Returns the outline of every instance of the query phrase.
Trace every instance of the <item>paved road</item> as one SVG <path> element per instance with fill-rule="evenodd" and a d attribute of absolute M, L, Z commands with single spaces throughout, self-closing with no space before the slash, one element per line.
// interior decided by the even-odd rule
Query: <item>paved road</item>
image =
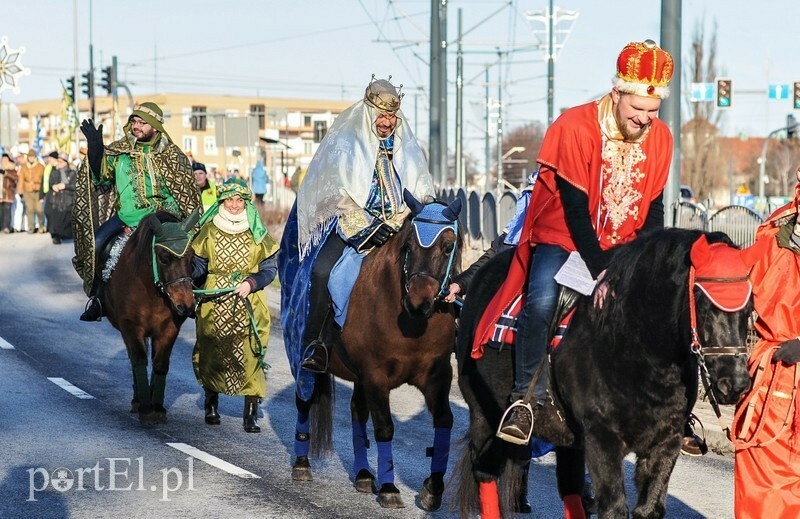
<path fill-rule="evenodd" d="M 131 389 L 130 369 L 121 338 L 108 323 L 82 323 L 77 319 L 84 302 L 79 281 L 71 267 L 72 244 L 52 245 L 46 235 L 0 235 L 0 447 L 0 517 L 82 517 L 93 516 L 232 517 L 454 517 L 448 510 L 427 515 L 416 506 L 417 492 L 427 474 L 429 461 L 422 455 L 432 440 L 431 422 L 418 391 L 406 387 L 391 394 L 396 425 L 395 458 L 397 481 L 407 508 L 395 511 L 380 510 L 374 496 L 359 494 L 352 488 L 349 405 L 350 385 L 338 383 L 335 422 L 336 454 L 325 460 L 312 460 L 315 482 L 294 484 L 290 477 L 294 415 L 292 382 L 278 329 L 273 330 L 267 358 L 272 367 L 268 376 L 268 397 L 262 405 L 262 434 L 244 434 L 241 425 L 242 398 L 221 397 L 222 426 L 210 427 L 203 424 L 201 392 L 192 373 L 190 359 L 194 336 L 193 322 L 187 323 L 175 346 L 167 390 L 168 424 L 143 429 L 128 411 Z M 732 517 L 732 458 L 711 454 L 699 459 L 679 458 L 670 487 L 667 517 Z M 554 485 L 554 460 L 548 456 L 534 462 L 530 487 L 537 518 L 559 517 L 562 513 Z M 457 462 L 468 414 L 455 384 L 452 395 L 456 424 L 450 468 Z M 269 300 L 277 310 L 277 292 L 272 291 Z M 626 465 L 630 487 L 632 459 Z"/>

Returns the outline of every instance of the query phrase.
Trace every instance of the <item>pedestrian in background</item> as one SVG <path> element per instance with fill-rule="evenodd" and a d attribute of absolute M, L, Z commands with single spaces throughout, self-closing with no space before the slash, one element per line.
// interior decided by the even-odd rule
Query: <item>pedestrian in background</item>
<path fill-rule="evenodd" d="M 43 184 L 44 166 L 38 159 L 35 151 L 32 149 L 27 152 L 27 159 L 21 166 L 19 172 L 19 181 L 20 191 L 24 200 L 26 210 L 27 226 L 28 233 L 34 233 L 38 231 L 40 233 L 47 233 L 44 221 L 43 201 L 44 195 L 42 188 Z"/>
<path fill-rule="evenodd" d="M 244 397 L 243 424 L 245 432 L 258 434 L 258 403 L 266 395 L 265 363 L 264 359 L 271 325 L 264 288 L 273 281 L 277 273 L 276 256 L 278 245 L 265 228 L 252 201 L 252 192 L 242 179 L 230 179 L 219 188 L 219 199 L 202 217 L 199 232 L 192 242 L 194 253 L 195 279 L 205 279 L 204 290 L 215 290 L 234 288 L 230 296 L 225 296 L 202 303 L 197 310 L 196 325 L 196 340 L 192 360 L 195 375 L 205 394 L 204 407 L 206 424 L 213 425 L 221 423 L 218 409 L 219 393 Z"/>
<path fill-rule="evenodd" d="M 14 230 L 12 207 L 15 201 L 16 190 L 18 177 L 16 165 L 8 154 L 3 154 L 0 175 L 2 175 L 0 182 L 0 228 L 6 235 Z"/>
<path fill-rule="evenodd" d="M 261 160 L 258 160 L 251 174 L 252 189 L 255 196 L 256 205 L 259 209 L 263 207 L 264 197 L 267 191 L 267 187 L 269 180 L 264 166 Z"/>
<path fill-rule="evenodd" d="M 204 212 L 209 210 L 209 208 L 218 200 L 218 188 L 216 184 L 208 178 L 207 170 L 205 165 L 195 161 L 192 165 L 196 185 L 200 193 Z"/>
<path fill-rule="evenodd" d="M 56 161 L 56 168 L 51 171 L 49 178 L 49 187 L 45 205 L 53 244 L 61 244 L 63 239 L 68 239 L 73 237 L 71 217 L 76 175 L 74 170 L 70 167 L 69 156 L 64 153 L 60 153 Z"/>

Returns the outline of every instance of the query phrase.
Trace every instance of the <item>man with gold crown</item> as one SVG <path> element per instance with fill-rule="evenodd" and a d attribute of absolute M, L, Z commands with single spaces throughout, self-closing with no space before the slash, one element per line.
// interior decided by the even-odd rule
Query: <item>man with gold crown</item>
<path fill-rule="evenodd" d="M 163 111 L 155 103 L 145 102 L 135 108 L 123 129 L 123 137 L 107 146 L 103 144 L 102 124 L 96 128 L 91 118 L 82 122 L 81 129 L 87 140 L 87 158 L 82 162 L 77 176 L 75 198 L 72 215 L 75 234 L 75 256 L 72 263 L 84 282 L 84 290 L 90 298 L 80 319 L 84 321 L 99 321 L 103 314 L 99 293 L 105 276 L 99 257 L 102 250 L 122 229 L 136 227 L 145 216 L 160 210 L 168 211 L 183 220 L 202 204 L 189 160 L 164 129 Z M 109 199 L 103 205 L 114 209 L 114 215 L 103 214 L 99 193 L 106 193 Z"/>
<path fill-rule="evenodd" d="M 281 316 L 287 352 L 298 383 L 298 396 L 306 401 L 313 390 L 313 373 L 327 370 L 328 347 L 323 338 L 324 329 L 330 323 L 343 324 L 342 302 L 335 310 L 329 286 L 344 294 L 345 305 L 364 255 L 382 244 L 399 229 L 408 212 L 402 197 L 403 189 L 407 189 L 419 200 L 434 196 L 434 190 L 426 159 L 400 107 L 402 94 L 389 80 L 376 80 L 374 74 L 362 99 L 339 115 L 322 141 L 310 164 L 285 227 L 279 259 L 279 269 L 283 291 Z M 339 259 L 352 266 L 347 274 L 330 276 Z"/>
<path fill-rule="evenodd" d="M 663 190 L 667 181 L 672 157 L 673 139 L 668 126 L 657 118 L 662 99 L 668 96 L 674 65 L 672 57 L 651 40 L 627 44 L 619 54 L 611 92 L 598 100 L 567 110 L 548 128 L 537 160 L 540 170 L 525 219 L 521 236 L 508 276 L 485 311 L 476 330 L 472 356 L 479 357 L 490 338 L 497 318 L 522 292 L 527 295 L 519 317 L 515 345 L 515 383 L 512 393 L 512 404 L 498 433 L 500 437 L 514 443 L 527 444 L 532 433 L 558 443 L 559 437 L 567 444 L 572 435 L 553 404 L 546 361 L 549 328 L 556 309 L 560 285 L 553 278 L 571 254 L 577 253 L 588 269 L 585 277 L 600 281 L 595 291 L 595 304 L 601 305 L 605 294 L 602 278 L 609 261 L 609 249 L 632 240 L 645 229 L 662 227 L 664 219 Z M 580 507 L 583 469 L 576 494 L 562 495 L 567 509 Z M 535 373 L 538 373 L 530 405 L 525 398 Z"/>
<path fill-rule="evenodd" d="M 800 386 L 800 308 L 800 222 L 797 217 L 800 206 L 800 168 L 798 168 L 794 200 L 774 213 L 757 229 L 755 244 L 742 252 L 745 261 L 753 266 L 749 276 L 753 286 L 754 307 L 757 317 L 754 325 L 759 339 L 751 351 L 748 362 L 753 384 L 749 392 L 737 405 L 732 433 L 735 450 L 735 518 L 752 519 L 767 517 L 800 517 L 800 406 L 797 399 Z"/>

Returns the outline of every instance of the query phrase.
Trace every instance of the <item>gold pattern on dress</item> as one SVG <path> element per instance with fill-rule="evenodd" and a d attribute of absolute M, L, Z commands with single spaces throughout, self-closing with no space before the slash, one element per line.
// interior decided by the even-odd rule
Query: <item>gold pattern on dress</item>
<path fill-rule="evenodd" d="M 246 355 L 250 355 L 248 341 L 250 321 L 243 302 L 237 297 L 223 298 L 214 304 L 213 315 L 213 341 L 223 364 L 222 369 L 226 383 L 228 393 L 237 394 L 247 381 L 244 368 Z M 240 233 L 233 235 L 217 231 L 214 243 L 214 255 L 217 273 L 215 286 L 209 288 L 224 288 L 239 285 L 247 274 L 238 271 L 238 265 L 247 265 L 252 239 L 250 233 Z"/>
<path fill-rule="evenodd" d="M 641 164 L 647 159 L 639 142 L 627 142 L 608 139 L 604 135 L 601 172 L 602 185 L 600 213 L 600 235 L 605 234 L 611 244 L 619 244 L 621 239 L 617 232 L 626 220 L 639 220 L 639 204 L 643 197 L 641 190 L 641 184 L 645 177 L 645 173 L 641 169 Z"/>

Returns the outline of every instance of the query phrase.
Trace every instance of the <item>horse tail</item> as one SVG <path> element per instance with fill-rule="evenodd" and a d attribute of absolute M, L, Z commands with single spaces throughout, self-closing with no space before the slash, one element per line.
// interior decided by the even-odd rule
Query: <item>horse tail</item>
<path fill-rule="evenodd" d="M 461 452 L 462 454 L 453 471 L 450 481 L 447 486 L 451 488 L 455 487 L 457 490 L 453 495 L 450 509 L 458 513 L 460 517 L 475 517 L 479 510 L 478 487 L 478 483 L 474 475 L 473 470 L 472 455 L 468 444 L 469 440 L 468 433 L 461 441 L 462 445 Z"/>
<path fill-rule="evenodd" d="M 314 391 L 311 400 L 310 421 L 310 452 L 312 456 L 321 457 L 329 455 L 333 450 L 333 407 L 335 399 L 333 376 L 328 373 L 315 375 Z"/>
<path fill-rule="evenodd" d="M 452 498 L 450 508 L 462 517 L 472 517 L 489 512 L 481 506 L 479 497 L 481 493 L 479 484 L 496 482 L 500 510 L 502 517 L 513 517 L 516 505 L 521 496 L 525 496 L 527 481 L 525 476 L 526 464 L 530 462 L 522 455 L 530 452 L 528 448 L 509 445 L 502 445 L 505 460 L 499 468 L 501 473 L 494 475 L 480 471 L 476 472 L 473 462 L 474 454 L 469 445 L 469 432 L 462 441 L 461 456 L 454 469 L 448 487 L 457 489 Z M 492 439 L 491 442 L 502 442 L 497 439 Z"/>

